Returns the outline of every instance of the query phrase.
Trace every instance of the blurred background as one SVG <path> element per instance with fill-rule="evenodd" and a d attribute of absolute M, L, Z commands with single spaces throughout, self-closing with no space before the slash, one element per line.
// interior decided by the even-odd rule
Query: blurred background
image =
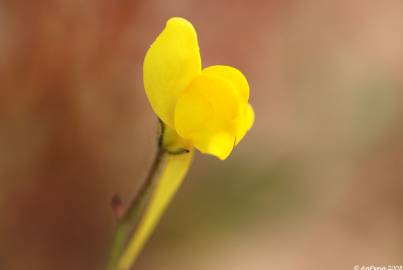
<path fill-rule="evenodd" d="M 225 64 L 237 67 L 245 73 L 251 85 L 251 100 L 256 112 L 256 124 L 225 163 L 211 156 L 197 155 L 189 174 L 135 267 L 142 270 L 301 269 L 351 269 L 355 265 L 403 265 L 403 78 L 403 2 L 399 0 L 378 1 L 356 0 L 270 0 L 229 1 L 97 0 L 82 1 L 60 0 L 0 0 L 0 270 L 81 270 L 102 269 L 116 221 L 108 204 L 115 193 L 121 193 L 126 203 L 132 198 L 144 177 L 155 152 L 156 119 L 146 99 L 142 84 L 142 61 L 148 47 L 163 28 L 167 19 L 173 16 L 182 16 L 192 21 L 198 31 L 203 65 Z"/>

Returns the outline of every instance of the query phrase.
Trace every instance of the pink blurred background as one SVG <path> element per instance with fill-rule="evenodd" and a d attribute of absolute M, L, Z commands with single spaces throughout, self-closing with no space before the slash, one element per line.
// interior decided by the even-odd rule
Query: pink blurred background
<path fill-rule="evenodd" d="M 256 124 L 226 162 L 207 156 L 197 155 L 189 175 L 134 269 L 154 270 L 289 269 L 353 269 L 353 265 L 402 265 L 403 235 L 403 79 L 403 2 L 399 0 L 381 1 L 348 0 L 192 1 L 179 0 L 169 1 L 99 0 L 81 1 L 59 0 L 1 0 L 0 9 L 0 270 L 103 269 L 115 222 L 109 203 L 114 193 L 120 193 L 127 202 L 135 193 L 145 175 L 155 150 L 156 119 L 145 96 L 142 84 L 142 63 L 145 52 L 170 17 L 181 16 L 191 20 L 197 29 L 204 66 L 220 64 L 235 65 L 247 75 L 251 86 L 251 100 L 256 112 Z"/>

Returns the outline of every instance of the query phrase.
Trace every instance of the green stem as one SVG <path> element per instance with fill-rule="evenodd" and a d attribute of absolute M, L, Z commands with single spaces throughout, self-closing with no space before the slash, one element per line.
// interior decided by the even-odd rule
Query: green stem
<path fill-rule="evenodd" d="M 163 162 L 165 152 L 160 143 L 159 144 L 158 151 L 147 176 L 136 197 L 131 203 L 126 211 L 124 215 L 119 221 L 118 225 L 113 238 L 112 246 L 109 259 L 107 266 L 107 270 L 115 270 L 120 257 L 126 242 L 133 228 L 145 205 L 150 193 L 153 188 L 155 181 L 157 177 L 156 176 Z"/>
<path fill-rule="evenodd" d="M 159 221 L 176 192 L 181 185 L 191 164 L 194 151 L 192 147 L 187 153 L 172 155 L 167 154 L 166 157 L 163 168 L 158 175 L 158 181 L 153 189 L 144 212 L 139 223 L 137 224 L 136 229 L 130 238 L 122 253 L 117 266 L 117 270 L 129 270 L 133 265 L 140 254 L 143 248 L 156 227 Z"/>

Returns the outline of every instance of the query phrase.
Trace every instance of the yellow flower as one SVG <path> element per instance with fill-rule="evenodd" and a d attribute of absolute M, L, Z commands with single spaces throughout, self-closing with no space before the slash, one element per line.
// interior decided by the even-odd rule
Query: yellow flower
<path fill-rule="evenodd" d="M 165 28 L 151 46 L 146 54 L 144 62 L 144 86 L 149 100 L 154 111 L 167 127 L 173 130 L 190 145 L 194 147 L 203 153 L 214 155 L 223 160 L 228 157 L 234 146 L 238 144 L 253 124 L 254 118 L 254 111 L 248 102 L 249 96 L 249 85 L 243 74 L 234 67 L 219 65 L 202 68 L 196 31 L 190 22 L 182 18 L 171 18 L 167 23 Z"/>

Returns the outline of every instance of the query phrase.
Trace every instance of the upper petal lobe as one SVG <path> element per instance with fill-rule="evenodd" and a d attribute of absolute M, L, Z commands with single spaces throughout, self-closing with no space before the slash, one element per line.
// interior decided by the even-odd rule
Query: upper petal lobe
<path fill-rule="evenodd" d="M 197 37 L 197 34 L 191 23 L 184 19 L 180 18 L 172 18 L 167 23 L 165 28 L 151 46 L 146 54 L 143 67 L 144 85 L 146 92 L 148 98 L 154 111 L 163 122 L 172 128 L 174 127 L 174 113 L 175 105 L 180 94 L 186 87 L 201 71 L 201 62 Z"/>

